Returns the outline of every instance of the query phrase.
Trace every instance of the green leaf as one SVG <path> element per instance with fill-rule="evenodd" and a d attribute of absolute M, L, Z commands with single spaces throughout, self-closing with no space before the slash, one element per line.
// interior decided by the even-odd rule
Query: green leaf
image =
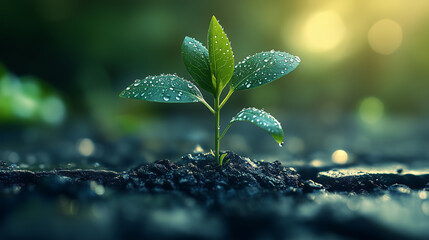
<path fill-rule="evenodd" d="M 233 74 L 234 68 L 234 58 L 231 46 L 229 41 L 226 35 L 221 26 L 218 22 L 213 15 L 209 28 L 208 35 L 208 42 L 210 65 L 211 72 L 216 79 L 218 94 L 227 85 Z"/>
<path fill-rule="evenodd" d="M 197 87 L 191 82 L 172 74 L 163 75 L 156 76 L 149 76 L 142 80 L 138 79 L 121 93 L 120 96 L 126 98 L 137 99 L 155 102 L 172 103 L 179 103 L 202 102 L 204 101 L 203 97 L 201 93 Z"/>
<path fill-rule="evenodd" d="M 223 161 L 226 156 L 228 153 L 224 153 L 220 156 L 220 160 L 219 160 L 221 167 L 223 165 Z M 227 163 L 226 161 L 225 164 Z"/>
<path fill-rule="evenodd" d="M 213 86 L 210 69 L 209 56 L 208 50 L 198 41 L 192 38 L 186 36 L 182 44 L 182 57 L 187 70 L 198 85 L 209 92 L 215 94 L 215 86 Z"/>
<path fill-rule="evenodd" d="M 230 121 L 230 125 L 231 124 L 238 121 L 245 121 L 250 122 L 269 132 L 276 141 L 282 146 L 284 137 L 284 133 L 280 124 L 275 118 L 268 113 L 263 110 L 261 110 L 254 108 L 244 108 Z"/>
<path fill-rule="evenodd" d="M 270 52 L 264 52 L 258 53 L 252 56 L 249 56 L 235 66 L 234 74 L 230 82 L 231 87 L 235 90 L 243 90 L 258 87 L 271 82 L 293 71 L 300 63 L 301 59 L 288 53 L 271 50 Z"/>

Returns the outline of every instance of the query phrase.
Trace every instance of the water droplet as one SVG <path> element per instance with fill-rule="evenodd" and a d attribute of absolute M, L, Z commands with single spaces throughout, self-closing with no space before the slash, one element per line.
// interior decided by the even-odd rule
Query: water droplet
<path fill-rule="evenodd" d="M 168 96 L 164 96 L 163 99 L 165 101 L 169 101 L 170 99 L 170 97 Z"/>
<path fill-rule="evenodd" d="M 190 84 L 188 84 L 188 88 L 192 89 L 192 85 Z"/>
<path fill-rule="evenodd" d="M 297 57 L 296 55 L 295 59 L 299 64 L 301 60 L 298 56 Z"/>
<path fill-rule="evenodd" d="M 250 88 L 251 84 L 250 83 L 246 85 L 246 88 Z"/>

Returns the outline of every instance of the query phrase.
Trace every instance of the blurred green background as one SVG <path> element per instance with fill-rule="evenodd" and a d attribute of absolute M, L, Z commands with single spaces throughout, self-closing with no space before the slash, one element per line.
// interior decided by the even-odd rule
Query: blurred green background
<path fill-rule="evenodd" d="M 317 122 L 334 123 L 343 116 L 352 114 L 367 124 L 374 124 L 387 116 L 404 116 L 421 119 L 429 116 L 429 2 L 425 0 L 331 1 L 306 0 L 294 1 L 172 1 L 92 1 L 58 0 L 20 1 L 4 0 L 0 2 L 0 112 L 1 125 L 35 124 L 61 126 L 73 119 L 85 118 L 106 136 L 115 138 L 136 130 L 148 118 L 162 119 L 171 115 L 192 116 L 201 115 L 209 120 L 210 115 L 202 105 L 192 104 L 173 105 L 138 102 L 119 98 L 119 92 L 137 78 L 164 73 L 175 73 L 190 80 L 182 61 L 180 49 L 184 36 L 192 36 L 205 44 L 210 17 L 216 15 L 231 40 L 236 62 L 253 53 L 273 49 L 284 51 L 302 57 L 301 65 L 289 75 L 269 85 L 250 91 L 237 92 L 225 107 L 236 113 L 244 106 L 262 107 L 278 114 L 304 113 Z"/>

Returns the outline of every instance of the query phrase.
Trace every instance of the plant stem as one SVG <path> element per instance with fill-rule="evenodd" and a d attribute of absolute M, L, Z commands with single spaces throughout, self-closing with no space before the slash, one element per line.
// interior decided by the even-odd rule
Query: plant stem
<path fill-rule="evenodd" d="M 204 99 L 200 99 L 200 100 L 210 111 L 211 112 L 214 114 L 215 113 L 213 109 Z"/>
<path fill-rule="evenodd" d="M 223 100 L 219 107 L 221 109 L 227 101 L 234 91 L 231 87 L 230 87 L 229 91 L 227 95 Z"/>
<path fill-rule="evenodd" d="M 220 124 L 220 114 L 219 99 L 220 94 L 216 94 L 214 101 L 214 106 L 215 124 L 215 159 L 220 165 L 219 158 L 220 140 L 219 136 Z"/>
<path fill-rule="evenodd" d="M 230 127 L 231 125 L 231 123 L 229 123 L 229 124 L 225 129 L 219 138 L 220 141 L 224 136 Z"/>

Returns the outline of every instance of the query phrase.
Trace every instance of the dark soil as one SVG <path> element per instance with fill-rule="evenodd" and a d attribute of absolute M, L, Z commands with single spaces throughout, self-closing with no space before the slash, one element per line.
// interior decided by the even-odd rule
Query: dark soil
<path fill-rule="evenodd" d="M 153 164 L 143 165 L 128 172 L 130 180 L 127 186 L 140 191 L 160 192 L 169 191 L 179 191 L 200 198 L 206 198 L 211 197 L 215 199 L 227 197 L 233 197 L 238 194 L 245 197 L 267 192 L 274 192 L 278 193 L 294 191 L 303 186 L 303 184 L 297 172 L 293 169 L 284 167 L 278 160 L 272 163 L 264 162 L 255 162 L 228 151 L 227 159 L 230 161 L 225 165 L 221 167 L 214 160 L 213 156 L 209 154 L 200 154 L 193 156 L 191 155 L 185 156 L 180 163 L 174 163 L 169 160 L 162 160 L 158 161 Z"/>
<path fill-rule="evenodd" d="M 249 197 L 264 193 L 286 193 L 295 192 L 304 185 L 299 175 L 294 169 L 284 167 L 279 161 L 271 162 L 256 162 L 231 152 L 227 152 L 228 163 L 221 167 L 215 161 L 211 154 L 186 155 L 180 162 L 173 162 L 167 159 L 147 164 L 122 172 L 103 170 L 83 170 L 79 169 L 71 170 L 59 169 L 48 171 L 15 170 L 2 161 L 0 170 L 0 185 L 7 186 L 15 185 L 20 186 L 37 184 L 47 178 L 58 177 L 64 177 L 73 182 L 95 181 L 99 184 L 118 189 L 131 191 L 161 193 L 166 192 L 174 192 L 183 193 L 204 200 L 225 200 L 235 197 Z"/>
<path fill-rule="evenodd" d="M 201 200 L 222 201 L 237 197 L 249 197 L 269 193 L 279 194 L 296 193 L 308 193 L 318 190 L 323 190 L 347 192 L 374 192 L 388 189 L 399 184 L 411 189 L 427 189 L 429 182 L 429 171 L 424 170 L 412 171 L 404 169 L 396 169 L 387 167 L 376 169 L 370 167 L 362 168 L 336 169 L 320 172 L 315 179 L 303 179 L 295 169 L 283 166 L 279 161 L 269 162 L 253 161 L 248 158 L 240 156 L 228 150 L 226 158 L 230 161 L 222 166 L 218 165 L 211 154 L 201 154 L 187 155 L 177 162 L 173 162 L 167 159 L 145 164 L 127 171 L 119 172 L 106 170 L 78 169 L 69 170 L 65 169 L 58 169 L 47 171 L 16 170 L 4 162 L 0 162 L 0 186 L 6 187 L 11 186 L 19 186 L 36 185 L 46 179 L 54 177 L 60 177 L 74 183 L 93 181 L 105 186 L 121 190 L 137 192 L 160 193 L 172 192 L 185 194 Z"/>
<path fill-rule="evenodd" d="M 26 239 L 31 238 L 60 239 L 151 239 L 301 239 L 426 239 L 429 233 L 425 224 L 429 219 L 429 170 L 412 170 L 395 165 L 374 167 L 366 166 L 337 169 L 318 168 L 301 166 L 298 170 L 286 167 L 278 161 L 271 162 L 255 161 L 228 151 L 228 163 L 220 168 L 211 154 L 190 154 L 177 161 L 163 160 L 143 164 L 125 171 L 117 171 L 89 169 L 22 170 L 11 164 L 0 161 L 0 239 Z"/>

